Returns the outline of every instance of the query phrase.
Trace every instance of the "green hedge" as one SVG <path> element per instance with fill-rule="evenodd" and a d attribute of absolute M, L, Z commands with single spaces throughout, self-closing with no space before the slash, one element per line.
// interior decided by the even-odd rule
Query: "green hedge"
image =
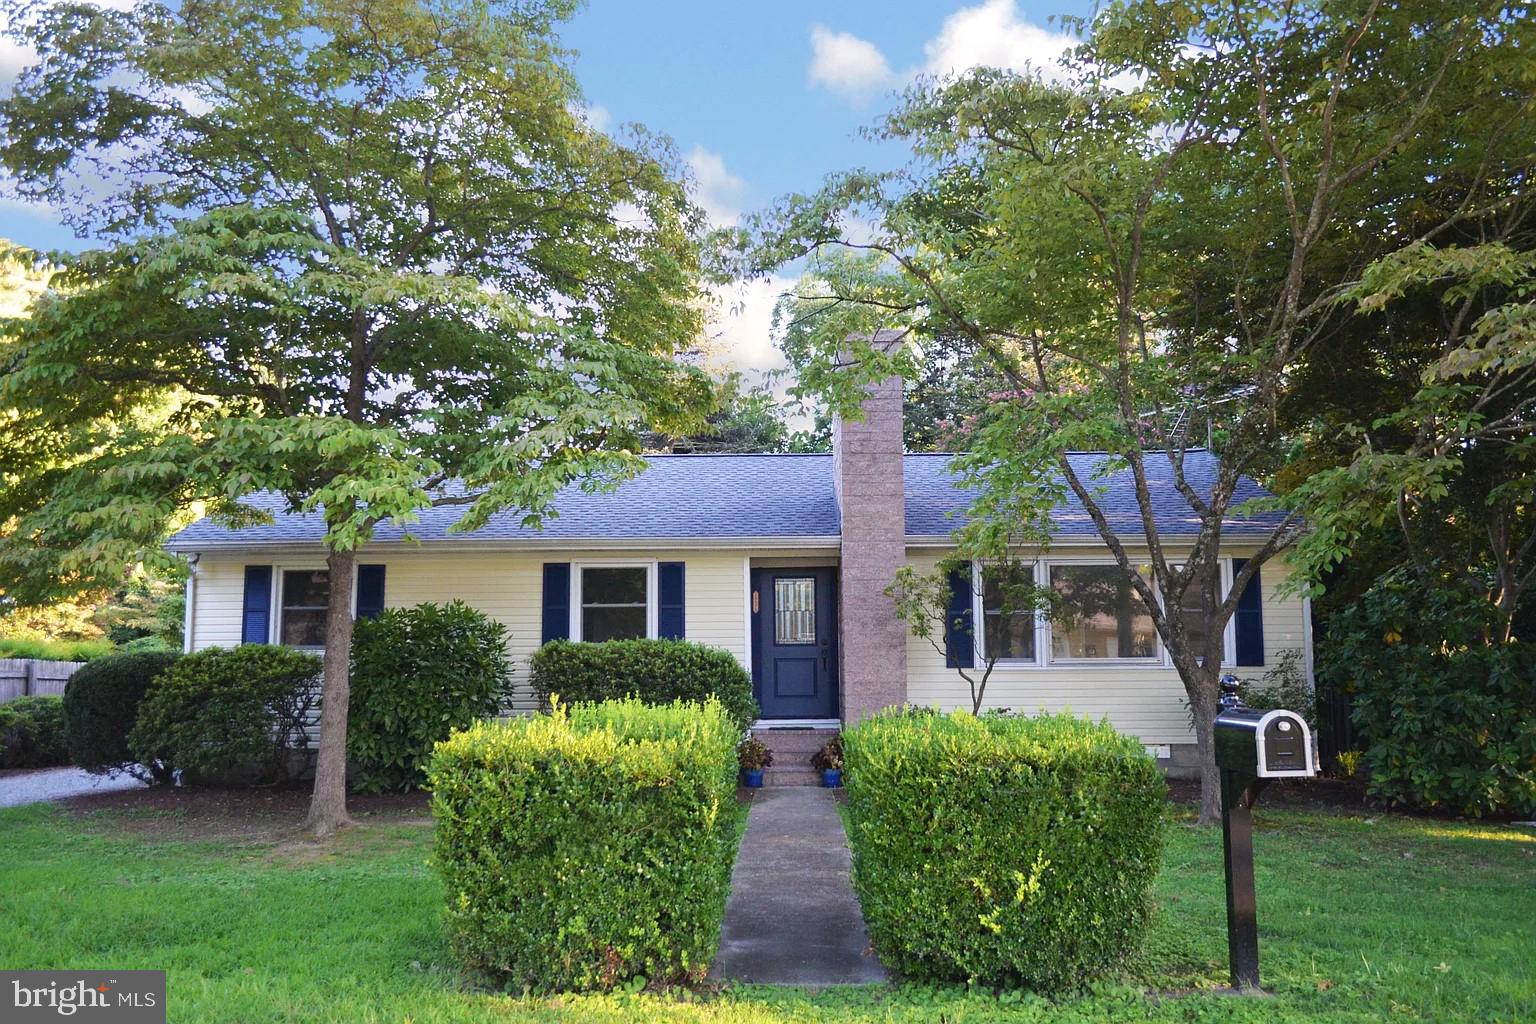
<path fill-rule="evenodd" d="M 759 715 L 749 674 L 728 651 L 687 641 L 639 639 L 587 644 L 557 639 L 538 649 L 531 659 L 532 687 L 546 704 L 552 694 L 567 702 L 603 701 L 635 696 L 650 704 L 666 704 L 677 700 L 700 701 L 714 695 L 741 731 L 747 730 Z"/>
<path fill-rule="evenodd" d="M 1325 638 L 1318 648 L 1317 672 L 1321 689 L 1350 697 L 1356 746 L 1362 749 L 1370 792 L 1386 800 L 1466 815 L 1536 816 L 1536 644 L 1488 642 L 1502 636 L 1503 624 L 1488 598 L 1452 577 L 1403 569 L 1385 574 L 1360 600 L 1330 617 Z"/>
<path fill-rule="evenodd" d="M 18 698 L 0 705 L 0 768 L 39 768 L 63 766 L 70 763 L 64 732 L 63 702 L 59 695 L 40 695 Z"/>
<path fill-rule="evenodd" d="M 94 660 L 75 671 L 66 684 L 64 699 L 65 735 L 71 762 L 89 771 L 98 773 L 130 768 L 135 762 L 128 743 L 128 735 L 136 722 L 140 705 L 151 683 L 181 656 L 173 651 L 111 655 Z"/>
<path fill-rule="evenodd" d="M 428 773 L 436 825 L 434 864 L 444 882 L 451 942 L 467 968 L 491 973 L 514 990 L 610 989 L 636 978 L 659 984 L 702 980 L 717 947 L 742 812 L 735 801 L 737 730 L 717 701 L 656 706 L 628 700 L 555 708 L 552 714 L 478 724 L 438 745 Z"/>
<path fill-rule="evenodd" d="M 458 600 L 444 605 L 428 603 L 405 609 L 392 609 L 356 624 L 351 653 L 348 747 L 353 787 L 371 792 L 420 788 L 425 778 L 425 765 L 435 743 L 478 720 L 494 716 L 510 687 L 511 673 L 505 626 Z"/>
<path fill-rule="evenodd" d="M 317 656 L 281 646 L 250 644 L 229 648 L 210 648 L 181 658 L 153 681 L 140 706 L 136 723 L 127 741 L 136 761 L 151 768 L 156 778 L 165 779 L 177 771 L 190 773 L 201 781 L 287 782 L 308 766 L 294 753 L 307 745 L 305 726 L 318 700 L 322 662 Z"/>
<path fill-rule="evenodd" d="M 1354 722 L 1365 743 L 1364 754 L 1371 793 L 1387 800 L 1473 816 L 1504 814 L 1525 818 L 1536 816 L 1536 647 L 1513 643 L 1452 651 L 1394 645 L 1355 665 Z"/>
<path fill-rule="evenodd" d="M 1162 775 L 1139 741 L 1116 733 L 1108 726 L 1064 716 L 1025 717 L 908 711 L 879 714 L 842 733 L 853 878 L 873 944 L 884 964 L 913 980 L 965 982 L 1056 991 L 1075 986 L 1117 965 L 1131 952 L 1148 919 L 1149 895 L 1161 855 L 1165 786 Z"/>

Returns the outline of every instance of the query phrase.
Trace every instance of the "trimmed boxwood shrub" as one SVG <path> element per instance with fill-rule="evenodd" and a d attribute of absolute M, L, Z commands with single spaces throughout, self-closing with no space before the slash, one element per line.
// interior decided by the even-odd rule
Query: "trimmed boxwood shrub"
<path fill-rule="evenodd" d="M 128 745 L 128 735 L 136 722 L 140 705 L 152 681 L 181 656 L 174 652 L 148 652 L 105 656 L 92 661 L 75 671 L 66 684 L 63 703 L 65 738 L 70 759 L 76 765 L 96 774 L 129 768 L 135 762 Z"/>
<path fill-rule="evenodd" d="M 181 658 L 153 681 L 140 707 L 137 721 L 129 737 L 129 747 L 138 762 L 151 767 L 155 778 L 168 779 L 178 770 L 222 782 L 246 777 L 256 781 L 287 781 L 304 766 L 296 764 L 293 752 L 308 746 L 304 727 L 317 701 L 322 661 L 317 656 L 282 646 L 250 644 L 231 648 L 210 648 Z"/>
<path fill-rule="evenodd" d="M 452 945 L 467 967 L 492 974 L 513 990 L 610 989 L 640 977 L 655 985 L 702 980 L 716 951 L 736 846 L 741 809 L 735 800 L 737 729 L 717 701 L 653 706 L 633 700 L 555 707 L 550 714 L 477 724 L 439 744 L 428 771 L 436 826 L 434 864 L 444 883 Z"/>
<path fill-rule="evenodd" d="M 909 978 L 1062 991 L 1116 966 L 1132 951 L 1149 915 L 1149 894 L 1161 855 L 1165 782 L 1141 743 L 1104 725 L 1063 716 L 1026 717 L 895 711 L 866 720 L 842 733 L 853 878 L 873 944 L 883 963 Z"/>
<path fill-rule="evenodd" d="M 64 735 L 62 697 L 55 695 L 40 695 L 18 698 L 0 705 L 0 768 L 40 768 L 62 766 L 70 763 Z"/>
<path fill-rule="evenodd" d="M 729 651 L 683 640 L 638 639 L 589 643 L 556 640 L 542 646 L 531 658 L 532 684 L 539 697 L 547 703 L 552 694 L 567 702 L 602 701 L 634 696 L 647 703 L 664 704 L 678 700 L 701 701 L 714 695 L 741 731 L 746 731 L 759 716 L 759 708 L 753 696 L 750 675 Z"/>
<path fill-rule="evenodd" d="M 405 609 L 392 609 L 356 624 L 352 647 L 348 739 L 352 783 L 356 789 L 373 792 L 419 788 L 425 780 L 425 765 L 435 743 L 480 719 L 494 716 L 510 688 L 511 668 L 506 648 L 507 628 L 459 600 L 443 605 L 428 603 Z"/>

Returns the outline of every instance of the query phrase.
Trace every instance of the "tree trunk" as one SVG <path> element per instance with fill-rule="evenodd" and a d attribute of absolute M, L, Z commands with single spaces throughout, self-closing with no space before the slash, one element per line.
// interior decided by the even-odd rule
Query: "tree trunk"
<path fill-rule="evenodd" d="M 1221 814 L 1220 793 L 1220 775 L 1215 762 L 1214 735 L 1214 720 L 1217 710 L 1219 690 L 1219 670 L 1202 666 L 1192 687 L 1188 687 L 1199 761 L 1200 777 L 1200 801 L 1198 825 L 1213 825 L 1219 823 Z"/>
<path fill-rule="evenodd" d="M 328 554 L 329 594 L 327 613 L 318 760 L 313 794 L 306 826 L 320 839 L 352 823 L 346 808 L 346 748 L 349 693 L 349 665 L 353 626 L 352 608 L 356 558 L 354 552 L 333 550 Z"/>

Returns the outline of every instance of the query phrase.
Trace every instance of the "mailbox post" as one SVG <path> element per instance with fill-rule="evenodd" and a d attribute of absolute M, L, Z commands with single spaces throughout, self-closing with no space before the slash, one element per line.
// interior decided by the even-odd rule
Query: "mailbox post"
<path fill-rule="evenodd" d="M 1231 984 L 1235 990 L 1257 990 L 1260 984 L 1252 837 L 1252 807 L 1265 783 L 1276 777 L 1312 777 L 1315 773 L 1310 732 L 1301 715 L 1284 709 L 1265 711 L 1247 708 L 1238 697 L 1238 679 L 1228 674 L 1221 679 L 1222 695 L 1214 730 L 1215 756 L 1220 772 L 1230 971 Z"/>

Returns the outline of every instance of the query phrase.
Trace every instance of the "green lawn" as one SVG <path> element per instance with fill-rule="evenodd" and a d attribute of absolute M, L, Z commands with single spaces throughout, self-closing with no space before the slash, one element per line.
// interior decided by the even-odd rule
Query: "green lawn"
<path fill-rule="evenodd" d="M 930 989 L 853 989 L 812 996 L 775 989 L 734 989 L 717 995 L 586 997 L 528 1000 L 473 991 L 451 969 L 438 924 L 439 893 L 426 864 L 430 828 L 381 816 L 325 848 L 294 841 L 201 838 L 172 812 L 103 811 L 82 820 L 44 806 L 0 811 L 0 968 L 167 968 L 171 1019 L 178 1022 L 357 1021 L 911 1021 L 1478 1021 L 1536 1021 L 1536 830 L 1380 816 L 1365 818 L 1292 811 L 1260 811 L 1256 836 L 1263 968 L 1276 999 L 1233 998 L 1206 992 L 1224 982 L 1224 931 L 1219 833 L 1171 822 L 1157 920 L 1141 955 L 1119 982 L 1061 1002 Z"/>

